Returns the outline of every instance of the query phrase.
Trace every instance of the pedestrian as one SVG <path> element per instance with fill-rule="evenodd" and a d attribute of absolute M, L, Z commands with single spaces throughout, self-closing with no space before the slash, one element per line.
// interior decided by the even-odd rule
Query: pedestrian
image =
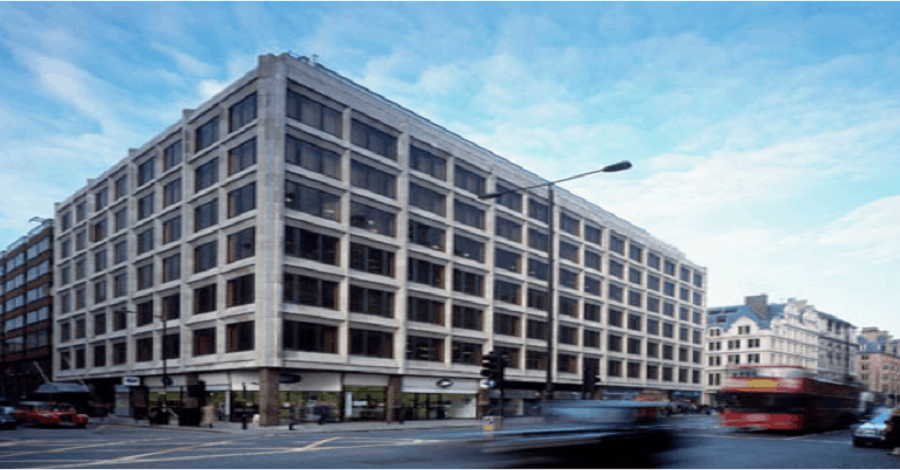
<path fill-rule="evenodd" d="M 893 408 L 891 415 L 885 422 L 886 426 L 886 440 L 889 446 L 893 447 L 893 450 L 890 455 L 900 456 L 900 406 Z"/>
<path fill-rule="evenodd" d="M 213 423 L 216 419 L 216 410 L 214 405 L 209 404 L 202 407 L 202 419 L 200 425 L 203 426 L 213 427 Z"/>

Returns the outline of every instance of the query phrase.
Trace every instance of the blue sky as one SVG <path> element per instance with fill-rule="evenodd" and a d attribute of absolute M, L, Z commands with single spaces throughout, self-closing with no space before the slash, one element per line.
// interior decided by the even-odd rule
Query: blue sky
<path fill-rule="evenodd" d="M 546 178 L 557 179 L 629 158 L 634 169 L 567 182 L 564 187 L 650 232 L 709 268 L 709 306 L 740 304 L 745 296 L 768 292 L 771 299 L 801 298 L 858 326 L 880 326 L 900 337 L 900 311 L 895 300 L 900 270 L 900 158 L 900 37 L 897 32 L 900 5 L 891 3 L 94 3 L 0 3 L 0 245 L 5 247 L 30 229 L 32 216 L 50 217 L 56 203 L 179 119 L 182 109 L 195 107 L 255 66 L 259 53 L 317 54 L 322 64 Z"/>

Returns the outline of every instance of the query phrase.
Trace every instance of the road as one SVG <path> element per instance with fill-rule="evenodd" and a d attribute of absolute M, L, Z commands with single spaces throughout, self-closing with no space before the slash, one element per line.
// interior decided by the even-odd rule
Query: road
<path fill-rule="evenodd" d="M 17 431 L 0 431 L 0 468 L 353 468 L 508 468 L 572 466 L 571 462 L 520 459 L 510 456 L 482 453 L 478 446 L 467 442 L 475 433 L 460 429 L 320 434 L 265 433 L 231 434 L 109 426 L 101 430 L 92 425 L 86 430 L 19 427 Z M 886 449 L 853 447 L 850 443 L 850 429 L 815 434 L 797 435 L 741 431 L 718 427 L 713 416 L 691 416 L 669 419 L 681 436 L 679 448 L 658 455 L 649 465 L 645 462 L 637 465 L 667 468 L 900 468 L 900 457 L 889 456 Z M 621 467 L 623 462 L 608 455 L 581 455 L 585 467 Z"/>

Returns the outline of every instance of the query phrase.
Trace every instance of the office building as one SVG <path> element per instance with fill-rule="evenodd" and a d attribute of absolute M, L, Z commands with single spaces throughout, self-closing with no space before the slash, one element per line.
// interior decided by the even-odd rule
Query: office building
<path fill-rule="evenodd" d="M 876 327 L 867 327 L 862 329 L 858 338 L 860 350 L 857 365 L 857 373 L 866 390 L 882 394 L 895 403 L 896 396 L 900 391 L 900 340 L 894 338 L 887 331 L 883 331 Z"/>
<path fill-rule="evenodd" d="M 599 369 L 605 396 L 645 393 L 698 398 L 701 390 L 703 312 L 706 298 L 707 272 L 675 248 L 597 206 L 558 188 L 552 215 L 545 188 L 480 201 L 485 192 L 541 184 L 545 180 L 304 57 L 260 55 L 258 67 L 194 110 L 185 110 L 181 119 L 56 206 L 59 332 L 86 324 L 84 337 L 58 335 L 54 369 L 61 379 L 77 379 L 125 394 L 123 376 L 134 407 L 155 403 L 165 375 L 172 379 L 168 399 L 178 402 L 190 386 L 202 381 L 209 398 L 228 413 L 246 400 L 259 406 L 262 424 L 273 424 L 285 407 L 333 406 L 344 419 L 391 419 L 401 406 L 411 410 L 411 417 L 475 417 L 482 354 L 497 350 L 508 356 L 506 395 L 522 414 L 540 397 L 550 358 L 558 397 L 580 397 L 583 368 Z M 547 354 L 547 328 L 552 328 L 555 348 Z M 552 269 L 556 295 L 548 299 L 548 281 Z M 546 323 L 551 302 L 558 314 L 551 326 Z M 553 266 L 548 263 L 551 246 L 556 254 Z"/>

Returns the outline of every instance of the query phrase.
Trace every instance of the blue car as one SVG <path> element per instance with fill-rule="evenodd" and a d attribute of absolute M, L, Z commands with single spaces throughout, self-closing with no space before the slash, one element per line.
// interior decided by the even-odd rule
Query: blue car
<path fill-rule="evenodd" d="M 876 446 L 882 446 L 886 444 L 886 421 L 891 417 L 891 408 L 878 408 L 870 419 L 854 430 L 853 435 L 853 446 L 860 446 L 869 445 Z"/>

